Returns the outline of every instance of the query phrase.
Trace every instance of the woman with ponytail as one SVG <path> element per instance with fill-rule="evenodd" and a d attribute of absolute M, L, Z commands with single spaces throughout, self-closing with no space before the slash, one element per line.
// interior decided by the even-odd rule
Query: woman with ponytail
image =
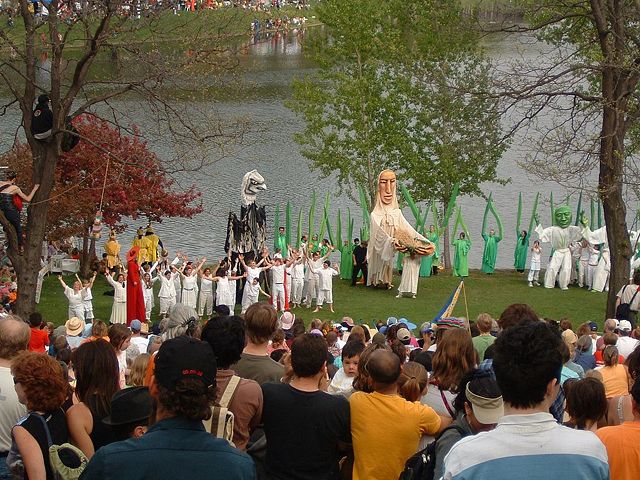
<path fill-rule="evenodd" d="M 413 402 L 419 401 L 426 392 L 427 390 L 429 378 L 428 374 L 424 366 L 416 362 L 408 362 L 402 366 L 402 371 L 398 381 L 398 394 L 408 401 Z"/>

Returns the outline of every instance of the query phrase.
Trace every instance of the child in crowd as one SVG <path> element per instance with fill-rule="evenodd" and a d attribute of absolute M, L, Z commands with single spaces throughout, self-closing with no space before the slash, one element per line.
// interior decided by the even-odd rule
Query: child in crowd
<path fill-rule="evenodd" d="M 330 354 L 334 357 L 334 365 L 341 361 L 341 352 L 342 348 L 338 343 L 338 334 L 334 331 L 329 331 L 325 336 L 328 346 L 328 350 Z M 341 368 L 341 363 L 340 365 L 336 365 Z"/>
<path fill-rule="evenodd" d="M 145 318 L 147 322 L 150 320 L 152 310 L 154 306 L 153 289 L 153 285 L 158 278 L 158 276 L 152 278 L 150 273 L 144 273 L 143 278 L 142 287 L 145 306 Z"/>
<path fill-rule="evenodd" d="M 538 286 L 540 285 L 538 281 L 541 267 L 541 259 L 542 249 L 538 240 L 535 240 L 533 244 L 531 251 L 530 268 L 528 276 L 528 283 L 529 287 Z"/>
<path fill-rule="evenodd" d="M 280 328 L 275 331 L 267 348 L 267 353 L 270 354 L 276 350 L 285 350 L 286 352 L 290 351 L 289 347 L 285 340 L 285 332 Z"/>
<path fill-rule="evenodd" d="M 112 398 L 111 403 L 111 410 L 110 414 L 102 420 L 104 424 L 110 426 L 115 436 L 115 440 L 118 441 L 134 438 L 139 438 L 146 433 L 153 407 L 153 400 L 147 387 L 135 386 L 118 391 Z"/>
<path fill-rule="evenodd" d="M 331 382 L 328 388 L 328 393 L 336 395 L 341 395 L 348 399 L 354 391 L 352 384 L 358 370 L 358 365 L 361 354 L 365 347 L 361 342 L 348 342 L 341 351 L 342 367 L 336 373 Z"/>
<path fill-rule="evenodd" d="M 81 280 L 76 273 L 76 278 L 78 282 L 81 282 L 82 286 L 82 304 L 84 311 L 84 317 L 85 323 L 91 323 L 94 317 L 93 311 L 92 296 L 92 288 L 97 274 L 96 270 L 93 275 L 90 279 Z"/>
<path fill-rule="evenodd" d="M 339 271 L 333 266 L 331 266 L 330 260 L 324 260 L 322 268 L 312 270 L 318 277 L 318 295 L 315 312 L 318 312 L 322 307 L 325 302 L 329 305 L 330 312 L 334 313 L 332 293 L 332 277 L 340 274 Z"/>
<path fill-rule="evenodd" d="M 402 370 L 398 382 L 398 392 L 401 397 L 410 402 L 417 402 L 427 393 L 429 378 L 429 376 L 424 366 L 418 363 L 410 361 L 402 365 Z"/>
<path fill-rule="evenodd" d="M 29 351 L 40 353 L 44 353 L 47 351 L 47 347 L 50 343 L 48 330 L 42 327 L 43 322 L 41 313 L 35 312 L 29 315 L 29 322 L 31 329 L 31 334 L 28 346 Z"/>

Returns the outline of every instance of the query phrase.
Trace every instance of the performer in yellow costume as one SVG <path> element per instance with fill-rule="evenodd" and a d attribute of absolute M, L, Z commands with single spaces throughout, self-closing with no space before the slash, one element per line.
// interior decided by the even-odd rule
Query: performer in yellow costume
<path fill-rule="evenodd" d="M 141 227 L 138 228 L 136 233 L 137 235 L 132 243 L 132 247 L 138 246 L 139 248 L 137 260 L 138 261 L 138 265 L 142 265 L 143 263 L 147 262 L 148 254 L 150 247 L 150 243 L 148 239 L 144 235 L 144 231 Z"/>
<path fill-rule="evenodd" d="M 158 259 L 158 246 L 162 247 L 162 243 L 159 238 L 155 233 L 150 223 L 146 229 L 145 238 L 149 241 L 147 256 L 147 262 L 155 263 Z"/>
<path fill-rule="evenodd" d="M 105 243 L 104 248 L 105 252 L 107 255 L 107 268 L 111 269 L 122 264 L 119 256 L 121 246 L 117 240 L 115 232 L 111 231 L 109 236 L 109 240 Z"/>

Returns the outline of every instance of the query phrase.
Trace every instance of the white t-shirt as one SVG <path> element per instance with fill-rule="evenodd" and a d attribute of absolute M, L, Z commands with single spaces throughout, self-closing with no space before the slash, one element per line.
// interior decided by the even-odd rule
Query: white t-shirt
<path fill-rule="evenodd" d="M 148 338 L 146 338 L 141 336 L 137 337 L 132 335 L 130 343 L 133 345 L 137 346 L 141 354 L 147 353 L 148 342 L 149 342 Z"/>
<path fill-rule="evenodd" d="M 291 267 L 291 273 L 292 279 L 301 280 L 305 279 L 304 278 L 304 265 L 301 263 L 297 263 Z"/>
<path fill-rule="evenodd" d="M 320 290 L 332 290 L 332 277 L 339 274 L 337 271 L 330 267 L 326 268 L 322 267 L 321 269 L 314 271 L 318 276 L 319 281 L 318 285 Z"/>
<path fill-rule="evenodd" d="M 247 283 L 251 283 L 254 277 L 255 278 L 259 278 L 259 276 L 262 270 L 262 268 L 257 268 L 247 267 Z"/>
<path fill-rule="evenodd" d="M 27 411 L 25 406 L 19 403 L 10 369 L 11 368 L 0 366 L 0 452 L 5 453 L 9 451 L 12 443 L 11 431 L 21 417 L 25 415 Z M 6 459 L 0 459 L 1 462 Z"/>
<path fill-rule="evenodd" d="M 285 273 L 285 265 L 275 265 L 271 268 L 273 283 L 276 284 L 282 284 L 284 283 Z"/>
<path fill-rule="evenodd" d="M 632 338 L 628 336 L 619 336 L 616 345 L 620 355 L 625 359 L 631 354 L 638 344 L 638 340 Z"/>

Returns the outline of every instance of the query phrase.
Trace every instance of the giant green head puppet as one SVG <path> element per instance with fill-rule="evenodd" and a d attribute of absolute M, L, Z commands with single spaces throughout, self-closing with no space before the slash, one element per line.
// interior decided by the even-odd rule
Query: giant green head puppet
<path fill-rule="evenodd" d="M 564 229 L 570 226 L 572 222 L 572 214 L 570 208 L 564 205 L 557 207 L 554 211 L 555 224 L 559 227 Z"/>

